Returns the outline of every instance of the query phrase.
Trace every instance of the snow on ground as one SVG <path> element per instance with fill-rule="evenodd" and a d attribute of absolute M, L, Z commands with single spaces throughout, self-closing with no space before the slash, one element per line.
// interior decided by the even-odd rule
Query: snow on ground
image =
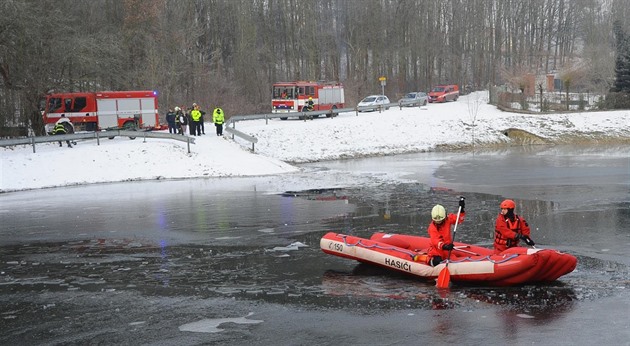
<path fill-rule="evenodd" d="M 191 145 L 191 153 L 187 154 L 186 143 L 169 140 L 118 137 L 112 140 L 101 140 L 99 145 L 93 140 L 82 141 L 72 148 L 60 147 L 55 143 L 37 145 L 37 152 L 33 154 L 31 146 L 0 148 L 0 192 L 82 184 L 136 180 L 269 175 L 300 171 L 289 163 L 311 162 L 346 158 L 428 151 L 444 148 L 468 148 L 474 145 L 510 144 L 512 140 L 503 134 L 508 128 L 520 129 L 554 142 L 566 142 L 578 140 L 617 140 L 628 143 L 630 139 L 630 111 L 595 112 L 562 114 L 523 114 L 503 112 L 487 104 L 487 92 L 477 92 L 462 97 L 457 101 L 444 104 L 430 104 L 426 107 L 392 108 L 383 112 L 345 113 L 333 118 L 322 118 L 304 121 L 293 119 L 282 121 L 277 119 L 244 121 L 236 123 L 236 129 L 258 138 L 255 153 L 251 153 L 251 144 L 237 138 L 236 141 L 215 135 L 213 123 L 205 124 L 206 134 L 196 138 L 196 143 Z"/>

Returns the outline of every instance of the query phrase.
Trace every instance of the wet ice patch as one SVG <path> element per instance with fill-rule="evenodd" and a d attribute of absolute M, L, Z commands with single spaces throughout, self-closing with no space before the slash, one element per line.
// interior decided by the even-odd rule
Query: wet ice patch
<path fill-rule="evenodd" d="M 217 333 L 223 331 L 224 329 L 217 328 L 222 324 L 226 323 L 247 324 L 255 324 L 262 323 L 264 320 L 251 320 L 246 318 L 254 314 L 250 312 L 246 317 L 232 318 L 204 319 L 199 321 L 186 324 L 179 326 L 179 331 L 184 331 L 204 333 Z"/>
<path fill-rule="evenodd" d="M 308 247 L 308 246 L 300 242 L 295 242 L 285 247 L 275 247 L 272 249 L 267 251 L 294 251 L 299 250 L 300 247 Z"/>

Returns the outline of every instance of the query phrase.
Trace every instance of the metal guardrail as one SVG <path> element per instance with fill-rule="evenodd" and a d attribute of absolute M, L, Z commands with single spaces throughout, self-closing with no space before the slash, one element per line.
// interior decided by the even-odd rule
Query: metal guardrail
<path fill-rule="evenodd" d="M 246 115 L 236 115 L 229 118 L 224 125 L 225 131 L 232 134 L 232 139 L 236 136 L 252 143 L 252 151 L 254 151 L 254 144 L 258 142 L 258 139 L 235 129 L 236 122 L 240 121 L 255 120 L 260 120 L 264 119 L 267 125 L 270 119 L 279 119 L 284 120 L 288 118 L 298 118 L 301 120 L 312 120 L 315 116 L 326 115 L 330 118 L 333 118 L 340 113 L 356 112 L 357 117 L 361 111 L 376 111 L 383 112 L 391 107 L 402 106 L 396 103 L 389 103 L 384 105 L 372 106 L 368 106 L 349 108 L 344 108 L 305 112 L 285 112 L 258 114 Z"/>
<path fill-rule="evenodd" d="M 258 141 L 258 139 L 252 136 L 246 134 L 234 128 L 229 128 L 231 127 L 226 126 L 224 130 L 232 135 L 232 140 L 236 136 L 237 136 L 251 143 L 252 145 L 252 153 L 255 149 L 255 145 Z"/>
<path fill-rule="evenodd" d="M 105 131 L 101 131 L 80 133 L 60 135 L 41 136 L 21 138 L 11 139 L 0 139 L 0 146 L 3 147 L 19 145 L 32 145 L 34 154 L 36 151 L 36 144 L 41 143 L 64 141 L 74 141 L 80 139 L 96 139 L 98 145 L 100 145 L 100 140 L 104 138 L 112 139 L 117 136 L 125 136 L 134 139 L 140 137 L 144 138 L 145 143 L 147 138 L 154 138 L 171 139 L 188 143 L 187 144 L 188 153 L 190 153 L 190 144 L 195 142 L 195 139 L 191 137 L 175 134 L 146 131 L 114 130 L 109 130 Z"/>
<path fill-rule="evenodd" d="M 176 140 L 186 142 L 188 153 L 190 153 L 190 144 L 195 143 L 195 139 L 192 137 L 175 134 L 145 131 L 117 130 L 111 130 L 60 135 L 30 137 L 13 139 L 0 139 L 0 147 L 19 145 L 32 145 L 34 154 L 36 151 L 36 144 L 41 143 L 83 139 L 96 139 L 98 145 L 100 145 L 100 138 L 106 138 L 112 139 L 117 136 L 127 136 L 134 140 L 136 137 L 149 138 L 163 138 Z M 252 143 L 252 151 L 254 151 L 258 139 L 243 132 L 236 130 L 235 125 L 237 121 L 256 120 L 265 119 L 267 125 L 270 119 L 277 119 L 298 118 L 305 121 L 324 115 L 332 119 L 340 113 L 356 112 L 357 117 L 361 111 L 377 111 L 381 112 L 391 107 L 400 106 L 402 109 L 402 105 L 393 103 L 383 105 L 346 108 L 305 112 L 290 112 L 242 115 L 231 116 L 226 122 L 223 129 L 230 134 L 233 140 L 235 136 Z"/>

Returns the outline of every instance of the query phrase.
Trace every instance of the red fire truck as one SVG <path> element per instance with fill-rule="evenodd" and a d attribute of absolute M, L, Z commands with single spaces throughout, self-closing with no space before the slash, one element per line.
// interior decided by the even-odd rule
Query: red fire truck
<path fill-rule="evenodd" d="M 313 110 L 329 110 L 333 109 L 344 108 L 344 89 L 342 84 L 337 82 L 296 81 L 294 82 L 280 82 L 273 84 L 272 109 L 273 113 L 301 113 L 304 106 L 310 96 L 313 100 L 314 104 Z M 280 118 L 284 120 L 288 118 Z"/>
<path fill-rule="evenodd" d="M 46 132 L 51 133 L 54 126 L 61 116 L 65 115 L 74 125 L 76 131 L 94 131 L 115 128 L 124 128 L 128 129 L 137 128 L 159 128 L 159 122 L 157 92 L 153 91 L 110 91 L 102 92 L 53 93 L 47 95 L 43 116 Z"/>

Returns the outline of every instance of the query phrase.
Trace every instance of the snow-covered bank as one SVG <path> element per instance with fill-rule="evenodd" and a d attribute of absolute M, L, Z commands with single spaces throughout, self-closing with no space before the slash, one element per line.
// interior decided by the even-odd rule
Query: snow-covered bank
<path fill-rule="evenodd" d="M 237 129 L 258 138 L 255 154 L 251 152 L 249 143 L 229 140 L 215 135 L 213 124 L 206 124 L 206 135 L 196 137 L 196 144 L 191 145 L 192 154 L 187 154 L 185 143 L 166 140 L 118 138 L 101 142 L 99 147 L 95 141 L 84 141 L 71 148 L 50 144 L 38 145 L 36 154 L 29 145 L 1 149 L 0 192 L 71 185 L 134 180 L 267 175 L 295 172 L 300 169 L 284 162 L 309 162 L 357 157 L 427 151 L 443 148 L 469 147 L 473 145 L 510 144 L 515 142 L 505 135 L 506 129 L 520 129 L 541 137 L 551 143 L 581 140 L 595 141 L 608 140 L 630 143 L 630 111 L 599 112 L 541 115 L 528 115 L 503 112 L 487 104 L 487 93 L 480 92 L 460 97 L 459 101 L 443 104 L 433 104 L 420 108 L 392 108 L 382 113 L 346 113 L 333 118 L 321 118 L 310 121 L 292 120 L 270 120 L 267 125 L 264 120 L 245 121 L 236 123 Z"/>
<path fill-rule="evenodd" d="M 479 146 L 498 144 L 521 144 L 505 135 L 507 129 L 519 129 L 543 138 L 549 143 L 564 143 L 578 141 L 614 141 L 630 143 L 630 111 L 595 112 L 558 114 L 524 114 L 504 112 L 487 103 L 487 92 L 477 92 L 461 97 L 458 101 L 441 104 L 433 104 L 420 108 L 392 108 L 382 113 L 347 113 L 332 119 L 316 119 L 312 121 L 289 120 L 284 122 L 270 121 L 267 126 L 264 120 L 237 122 L 237 128 L 259 139 L 256 149 L 258 153 L 288 162 L 308 162 L 366 156 L 395 154 L 428 151 L 443 148 L 449 149 L 470 147 L 474 143 Z"/>

